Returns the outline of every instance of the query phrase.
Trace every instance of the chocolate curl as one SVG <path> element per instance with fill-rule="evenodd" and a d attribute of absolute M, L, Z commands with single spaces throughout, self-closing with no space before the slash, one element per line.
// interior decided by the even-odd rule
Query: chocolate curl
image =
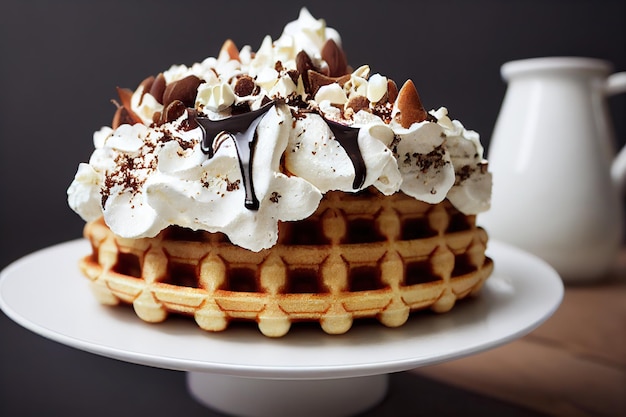
<path fill-rule="evenodd" d="M 336 77 L 344 75 L 348 73 L 347 59 L 343 50 L 332 39 L 328 39 L 323 46 L 321 52 L 321 57 L 327 63 L 329 72 L 327 76 Z"/>
<path fill-rule="evenodd" d="M 412 124 L 421 122 L 427 119 L 428 115 L 421 102 L 419 95 L 415 86 L 411 80 L 407 80 L 398 93 L 398 96 L 396 102 L 398 113 L 395 117 L 402 127 L 409 128 Z"/>

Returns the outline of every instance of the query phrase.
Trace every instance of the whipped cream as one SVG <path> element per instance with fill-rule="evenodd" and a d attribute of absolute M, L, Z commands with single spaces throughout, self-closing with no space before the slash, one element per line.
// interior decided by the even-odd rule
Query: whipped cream
<path fill-rule="evenodd" d="M 170 225 L 226 234 L 233 244 L 255 251 L 271 247 L 278 239 L 278 222 L 303 220 L 316 210 L 324 193 L 335 189 L 351 193 L 373 186 L 385 195 L 401 192 L 434 205 L 447 198 L 464 214 L 475 214 L 490 208 L 491 180 L 478 135 L 451 118 L 444 107 L 429 112 L 404 97 L 418 98 L 416 91 L 399 90 L 386 76 L 371 73 L 367 64 L 354 70 L 346 65 L 339 34 L 302 8 L 298 20 L 288 23 L 277 41 L 266 36 L 256 53 L 248 45 L 239 50 L 228 40 L 218 55 L 189 66 L 179 64 L 143 82 L 134 92 L 120 92 L 121 102 L 112 127 L 105 127 L 94 133 L 94 151 L 88 163 L 81 163 L 68 190 L 68 203 L 86 222 L 102 217 L 113 232 L 124 238 L 152 237 Z"/>

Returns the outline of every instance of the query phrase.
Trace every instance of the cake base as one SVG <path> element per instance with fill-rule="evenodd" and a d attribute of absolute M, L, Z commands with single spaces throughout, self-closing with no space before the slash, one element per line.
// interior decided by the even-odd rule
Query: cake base
<path fill-rule="evenodd" d="M 200 403 L 210 408 L 228 415 L 240 417 L 265 417 L 288 416 L 311 417 L 342 417 L 354 415 L 366 411 L 381 402 L 387 393 L 389 376 L 387 374 L 361 377 L 313 380 L 283 380 L 259 379 L 189 371 L 187 375 L 187 385 L 192 396 Z"/>
<path fill-rule="evenodd" d="M 201 328 L 208 331 L 224 331 L 232 321 L 254 321 L 265 336 L 283 337 L 295 322 L 318 322 L 325 333 L 344 334 L 358 318 L 374 318 L 385 326 L 396 327 L 403 325 L 413 311 L 428 309 L 438 313 L 448 312 L 458 300 L 477 293 L 493 270 L 493 262 L 485 254 L 488 238 L 486 232 L 476 225 L 476 216 L 462 214 L 447 200 L 433 206 L 400 193 L 385 197 L 374 189 L 356 194 L 330 192 L 325 195 L 317 211 L 305 220 L 279 224 L 279 242 L 270 249 L 254 252 L 234 245 L 222 234 L 170 227 L 154 238 L 126 239 L 114 235 L 102 219 L 87 223 L 84 234 L 91 242 L 92 254 L 80 260 L 81 271 L 91 280 L 93 292 L 101 303 L 112 305 L 122 303 L 131 304 L 142 321 L 163 322 L 170 312 L 192 316 Z"/>

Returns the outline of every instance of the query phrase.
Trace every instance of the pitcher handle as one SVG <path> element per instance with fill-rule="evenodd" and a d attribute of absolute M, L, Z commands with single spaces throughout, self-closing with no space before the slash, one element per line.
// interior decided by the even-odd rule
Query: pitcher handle
<path fill-rule="evenodd" d="M 606 83 L 605 87 L 605 91 L 608 96 L 626 92 L 626 71 L 624 72 L 618 72 L 613 74 L 608 77 Z"/>
<path fill-rule="evenodd" d="M 611 173 L 612 179 L 622 193 L 626 193 L 626 145 L 620 151 L 613 161 L 611 168 Z M 626 72 L 618 72 L 609 76 L 606 81 L 605 88 L 605 92 L 607 96 L 613 95 L 626 92 Z"/>

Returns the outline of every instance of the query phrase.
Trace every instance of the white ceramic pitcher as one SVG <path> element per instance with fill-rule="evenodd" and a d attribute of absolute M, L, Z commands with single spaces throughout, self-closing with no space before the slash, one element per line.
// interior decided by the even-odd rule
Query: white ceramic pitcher
<path fill-rule="evenodd" d="M 490 144 L 489 166 L 494 178 L 492 209 L 478 218 L 492 238 L 511 243 L 544 259 L 556 269 L 566 283 L 587 283 L 601 279 L 613 263 L 624 235 L 624 212 L 622 195 L 626 181 L 626 147 L 616 156 L 612 125 L 607 107 L 607 96 L 626 91 L 626 72 L 612 74 L 612 64 L 598 59 L 569 57 L 547 57 L 508 62 L 502 66 L 501 73 L 508 86 Z"/>

